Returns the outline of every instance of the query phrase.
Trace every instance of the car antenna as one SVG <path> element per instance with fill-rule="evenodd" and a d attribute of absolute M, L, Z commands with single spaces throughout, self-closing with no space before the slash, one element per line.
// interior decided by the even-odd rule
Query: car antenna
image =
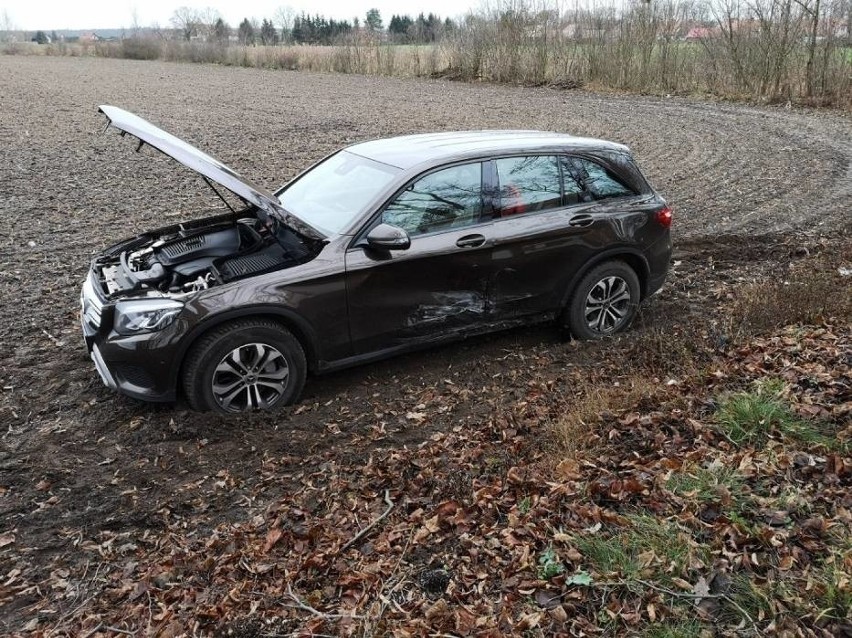
<path fill-rule="evenodd" d="M 214 192 L 223 202 L 231 211 L 233 213 L 237 213 L 234 209 L 213 184 L 206 176 L 202 175 L 202 178 Z"/>

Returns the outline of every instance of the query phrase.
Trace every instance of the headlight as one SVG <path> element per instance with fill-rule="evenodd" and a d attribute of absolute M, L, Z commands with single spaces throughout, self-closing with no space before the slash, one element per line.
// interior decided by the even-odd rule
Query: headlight
<path fill-rule="evenodd" d="M 115 317 L 114 326 L 117 333 L 124 335 L 131 335 L 143 332 L 149 332 L 161 330 L 172 323 L 183 308 L 183 303 L 168 299 L 144 299 L 119 302 L 115 308 Z"/>

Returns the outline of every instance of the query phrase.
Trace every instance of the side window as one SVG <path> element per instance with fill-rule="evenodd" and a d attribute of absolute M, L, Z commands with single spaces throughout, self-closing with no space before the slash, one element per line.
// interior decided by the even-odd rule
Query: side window
<path fill-rule="evenodd" d="M 633 195 L 633 191 L 621 182 L 615 174 L 593 161 L 584 158 L 572 157 L 567 159 L 565 163 L 566 171 L 566 176 L 570 175 L 575 183 L 581 186 L 580 201 L 596 200 Z"/>
<path fill-rule="evenodd" d="M 559 165 L 556 156 L 530 156 L 506 158 L 495 160 L 500 188 L 499 193 L 499 203 L 497 215 L 502 217 L 557 208 L 562 205 Z"/>
<path fill-rule="evenodd" d="M 482 209 L 482 163 L 476 163 L 451 167 L 431 173 L 410 185 L 389 204 L 382 214 L 382 222 L 404 228 L 411 236 L 471 225 L 478 222 Z"/>

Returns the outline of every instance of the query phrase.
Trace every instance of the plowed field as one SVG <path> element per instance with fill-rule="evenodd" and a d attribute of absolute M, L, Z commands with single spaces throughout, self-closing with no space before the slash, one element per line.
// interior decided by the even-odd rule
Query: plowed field
<path fill-rule="evenodd" d="M 80 579 L 83 567 L 74 560 L 78 543 L 108 531 L 156 531 L 167 517 L 204 512 L 210 525 L 248 518 L 289 488 L 286 470 L 275 483 L 259 484 L 260 466 L 267 454 L 287 459 L 293 471 L 321 462 L 321 452 L 349 459 L 370 451 L 347 446 L 347 433 L 369 430 L 380 412 L 390 424 L 384 446 L 418 443 L 434 432 L 486 416 L 484 406 L 462 394 L 452 409 L 433 416 L 420 428 L 402 416 L 418 407 L 426 391 L 448 380 L 460 388 L 478 388 L 506 371 L 506 402 L 525 386 L 524 357 L 551 353 L 554 372 L 569 364 L 595 365 L 616 351 L 608 346 L 563 343 L 551 328 L 519 330 L 310 380 L 301 406 L 267 415 L 227 420 L 189 413 L 184 405 L 151 406 L 118 396 L 104 389 L 81 343 L 78 324 L 79 288 L 93 251 L 143 229 L 197 216 L 218 204 L 197 176 L 151 151 L 135 154 L 133 143 L 104 128 L 96 105 L 111 104 L 133 111 L 218 158 L 258 184 L 273 188 L 336 147 L 365 139 L 413 132 L 481 128 L 546 129 L 615 140 L 630 145 L 650 181 L 675 206 L 677 261 L 669 284 L 653 301 L 635 331 L 642 331 L 650 316 L 679 325 L 713 308 L 719 283 L 771 276 L 776 266 L 850 224 L 852 213 L 852 120 L 842 114 L 702 102 L 689 99 L 607 95 L 528 88 L 116 60 L 0 56 L 0 521 L 12 544 L 0 548 L 0 578 L 14 568 L 25 570 L 33 583 L 63 563 Z M 0 634 L 34 617 L 35 591 L 7 603 L 0 617 Z M 223 471 L 233 483 L 227 492 L 213 486 Z M 195 480 L 204 486 L 197 492 L 184 491 Z"/>

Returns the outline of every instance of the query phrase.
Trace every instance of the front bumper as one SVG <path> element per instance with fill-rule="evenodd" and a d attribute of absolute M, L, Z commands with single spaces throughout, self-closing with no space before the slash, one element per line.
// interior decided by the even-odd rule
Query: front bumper
<path fill-rule="evenodd" d="M 94 273 L 90 272 L 81 292 L 81 324 L 85 345 L 99 375 L 106 386 L 130 397 L 146 401 L 166 402 L 176 400 L 177 361 L 175 356 L 177 336 L 173 325 L 161 332 L 127 336 L 120 335 L 113 330 L 113 311 L 98 291 Z"/>
<path fill-rule="evenodd" d="M 94 363 L 97 371 L 105 385 L 109 388 L 114 390 L 118 390 L 118 384 L 104 361 L 97 344 L 93 344 L 90 356 Z"/>

